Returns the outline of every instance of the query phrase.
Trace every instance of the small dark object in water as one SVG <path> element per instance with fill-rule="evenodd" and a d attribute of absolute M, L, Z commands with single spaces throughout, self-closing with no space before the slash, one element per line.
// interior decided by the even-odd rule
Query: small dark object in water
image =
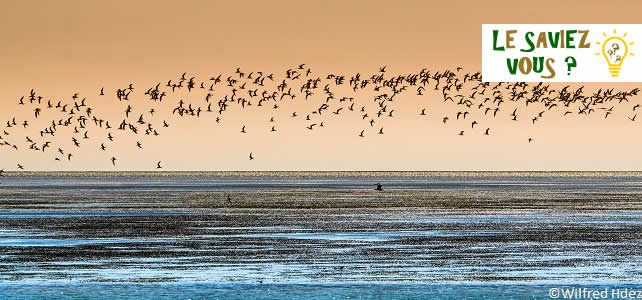
<path fill-rule="evenodd" d="M 374 189 L 378 191 L 383 191 L 383 185 L 379 183 L 376 184 L 377 187 Z"/>
<path fill-rule="evenodd" d="M 227 200 L 230 204 L 231 202 L 231 194 L 229 193 L 227 193 Z"/>

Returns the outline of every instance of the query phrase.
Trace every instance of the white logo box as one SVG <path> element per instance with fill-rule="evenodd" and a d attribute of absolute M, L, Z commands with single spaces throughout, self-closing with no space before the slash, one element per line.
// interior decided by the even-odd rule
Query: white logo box
<path fill-rule="evenodd" d="M 482 79 L 486 82 L 635 82 L 642 82 L 642 52 L 638 45 L 642 44 L 642 24 L 482 24 Z M 573 60 L 567 57 L 574 57 L 575 66 L 568 69 Z M 534 49 L 530 52 L 521 51 Z"/>

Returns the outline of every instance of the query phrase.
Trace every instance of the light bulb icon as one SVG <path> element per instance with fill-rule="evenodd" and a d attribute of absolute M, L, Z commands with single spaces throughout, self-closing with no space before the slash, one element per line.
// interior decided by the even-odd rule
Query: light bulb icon
<path fill-rule="evenodd" d="M 606 60 L 612 77 L 618 77 L 621 69 L 621 66 L 624 60 L 628 53 L 628 47 L 625 42 L 622 38 L 613 36 L 609 38 L 603 43 L 602 48 L 602 53 Z"/>
<path fill-rule="evenodd" d="M 602 54 L 606 60 L 611 77 L 618 77 L 620 73 L 623 61 L 629 55 L 634 55 L 633 53 L 629 53 L 629 45 L 633 44 L 633 42 L 627 44 L 627 43 L 623 38 L 627 36 L 626 32 L 622 37 L 616 36 L 615 37 L 616 31 L 615 29 L 613 32 L 614 35 L 609 37 L 604 32 L 603 35 L 608 38 L 602 43 L 598 42 L 596 43 L 602 45 L 601 53 L 596 53 L 596 55 Z"/>

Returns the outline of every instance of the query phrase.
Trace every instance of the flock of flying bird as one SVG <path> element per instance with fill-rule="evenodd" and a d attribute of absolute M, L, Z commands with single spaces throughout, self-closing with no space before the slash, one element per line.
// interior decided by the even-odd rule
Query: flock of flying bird
<path fill-rule="evenodd" d="M 269 123 L 265 131 L 277 132 L 277 118 L 289 118 L 302 121 L 302 130 L 317 130 L 338 117 L 354 117 L 362 127 L 355 131 L 355 138 L 365 138 L 368 133 L 384 134 L 381 119 L 396 117 L 394 106 L 402 101 L 401 94 L 408 93 L 420 96 L 433 94 L 455 107 L 452 112 L 438 117 L 445 127 L 453 123 L 460 128 L 455 132 L 461 136 L 470 131 L 490 136 L 491 129 L 482 125 L 485 120 L 506 117 L 513 121 L 525 120 L 533 125 L 549 114 L 557 114 L 564 117 L 570 114 L 585 115 L 603 113 L 607 119 L 616 105 L 626 103 L 640 91 L 636 88 L 631 90 L 602 89 L 586 94 L 581 87 L 573 89 L 569 85 L 557 90 L 548 84 L 510 83 L 497 83 L 483 82 L 480 72 L 468 73 L 461 68 L 435 72 L 425 69 L 410 74 L 390 74 L 385 66 L 367 77 L 358 73 L 350 75 L 332 74 L 316 75 L 305 63 L 285 71 L 281 76 L 238 68 L 230 75 L 219 74 L 201 79 L 184 73 L 179 77 L 139 90 L 133 83 L 111 91 L 101 88 L 92 95 L 71 94 L 69 99 L 52 99 L 33 89 L 16 101 L 17 111 L 29 110 L 30 117 L 19 120 L 15 117 L 8 119 L 0 135 L 0 150 L 47 152 L 54 161 L 71 161 L 77 151 L 109 151 L 110 145 L 118 136 L 129 135 L 136 137 L 135 149 L 143 149 L 143 139 L 157 137 L 176 120 L 190 118 L 212 118 L 214 126 L 222 122 L 226 113 L 233 107 L 242 112 L 249 110 L 264 110 Z M 101 115 L 96 109 L 95 102 L 110 102 L 123 108 L 122 115 L 107 114 Z M 305 102 L 314 109 L 302 110 L 287 110 L 297 102 Z M 429 115 L 424 102 L 419 102 L 416 115 L 423 118 Z M 86 149 L 82 144 L 89 139 L 99 140 L 100 146 L 95 149 Z M 525 107 L 540 106 L 538 114 L 525 116 Z M 637 104 L 632 107 L 631 122 L 636 120 L 636 110 L 641 106 Z M 109 160 L 115 168 L 119 159 L 113 154 Z M 250 130 L 244 124 L 239 130 L 239 134 L 245 134 Z M 155 161 L 155 169 L 163 169 L 162 161 Z M 21 134 L 19 130 L 35 132 L 35 136 Z M 249 160 L 255 160 L 254 152 L 247 151 Z M 17 169 L 24 170 L 25 166 L 18 161 Z M 145 97 L 149 105 L 140 103 Z"/>

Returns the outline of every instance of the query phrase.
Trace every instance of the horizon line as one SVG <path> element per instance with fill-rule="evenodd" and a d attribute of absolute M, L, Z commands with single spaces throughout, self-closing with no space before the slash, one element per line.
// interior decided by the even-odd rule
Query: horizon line
<path fill-rule="evenodd" d="M 564 173 L 601 172 L 605 173 L 609 172 L 630 173 L 642 173 L 642 170 L 120 170 L 67 170 L 63 171 L 49 170 L 5 170 L 3 174 L 36 173 L 346 173 L 350 172 L 355 173 L 364 173 L 368 172 L 377 173 L 382 173 L 386 172 L 391 173 L 431 173 L 443 172 L 476 173 L 480 172 L 493 173 L 524 173 L 528 172 L 551 173 Z"/>

